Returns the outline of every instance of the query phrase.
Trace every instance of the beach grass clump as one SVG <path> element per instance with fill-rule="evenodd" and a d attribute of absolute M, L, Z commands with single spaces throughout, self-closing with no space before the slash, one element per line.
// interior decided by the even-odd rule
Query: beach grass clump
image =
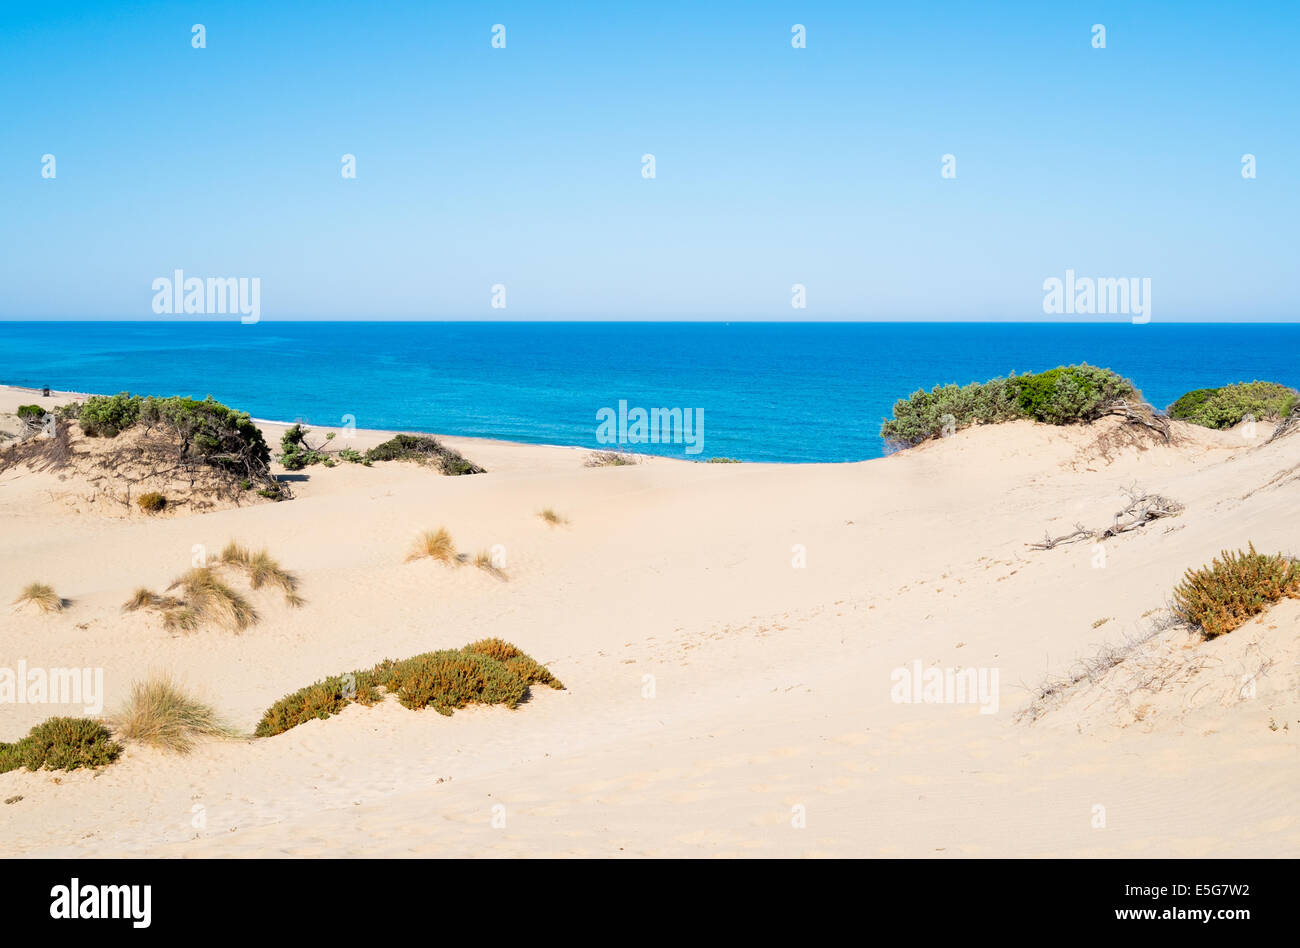
<path fill-rule="evenodd" d="M 235 541 L 231 541 L 223 548 L 220 558 L 221 564 L 243 569 L 246 573 L 251 587 L 256 590 L 268 585 L 278 588 L 284 593 L 286 603 L 295 607 L 303 605 L 305 601 L 298 593 L 298 580 L 295 575 L 283 569 L 264 547 L 261 551 L 254 552 Z"/>
<path fill-rule="evenodd" d="M 336 714 L 352 702 L 370 705 L 382 700 L 384 693 L 393 694 L 404 707 L 415 710 L 431 707 L 445 716 L 470 704 L 501 704 L 513 709 L 523 700 L 531 684 L 544 684 L 557 690 L 565 687 L 546 668 L 512 644 L 495 638 L 481 640 L 463 648 L 433 651 L 398 661 L 385 659 L 371 669 L 325 679 L 282 698 L 264 714 L 255 731 L 255 737 L 274 736 L 307 721 Z"/>
<path fill-rule="evenodd" d="M 455 476 L 484 473 L 485 469 L 463 457 L 459 452 L 443 444 L 435 438 L 422 435 L 399 434 L 391 439 L 365 452 L 364 459 L 368 461 L 412 461 L 437 467 L 442 474 Z"/>
<path fill-rule="evenodd" d="M 283 569 L 265 548 L 256 553 L 234 541 L 229 541 L 222 551 L 220 559 L 222 564 L 243 569 L 246 573 L 251 587 L 256 590 L 268 585 L 278 588 L 284 593 L 287 604 L 300 607 L 304 601 L 298 593 L 298 580 L 295 575 Z"/>
<path fill-rule="evenodd" d="M 628 455 L 610 451 L 597 451 L 589 454 L 583 463 L 585 467 L 629 466 L 638 463 L 635 459 Z"/>
<path fill-rule="evenodd" d="M 120 608 L 124 612 L 133 612 L 145 608 L 150 608 L 163 611 L 180 607 L 184 605 L 182 601 L 174 597 L 160 595 L 145 587 L 139 587 L 128 601 Z"/>
<path fill-rule="evenodd" d="M 894 446 L 906 447 L 974 425 L 999 423 L 1019 419 L 1029 419 L 1056 425 L 1093 421 L 1118 403 L 1141 403 L 1141 395 L 1132 382 L 1107 369 L 1081 364 L 1058 367 L 1041 373 L 1000 377 L 981 383 L 938 385 L 929 391 L 919 390 L 893 405 L 893 416 L 882 424 L 881 437 Z"/>
<path fill-rule="evenodd" d="M 1224 552 L 1208 566 L 1187 570 L 1182 581 L 1174 590 L 1174 612 L 1180 619 L 1201 630 L 1206 638 L 1213 638 L 1236 629 L 1284 598 L 1300 598 L 1300 560 L 1280 554 L 1260 554 L 1251 543 L 1248 551 Z"/>
<path fill-rule="evenodd" d="M 376 687 L 376 677 L 374 671 L 358 671 L 351 673 L 338 675 L 316 682 L 280 699 L 265 712 L 254 731 L 256 737 L 274 736 L 311 720 L 328 718 L 354 702 L 369 706 L 383 697 Z"/>
<path fill-rule="evenodd" d="M 81 767 L 95 768 L 107 765 L 117 759 L 121 751 L 120 745 L 113 741 L 110 732 L 99 722 L 84 718 L 54 717 L 34 726 L 27 736 L 14 743 L 0 743 L 0 773 L 24 767 L 34 772 L 43 768 L 53 770 L 75 770 Z"/>
<path fill-rule="evenodd" d="M 522 677 L 495 659 L 480 653 L 458 650 L 440 650 L 419 655 L 393 664 L 386 672 L 384 683 L 404 707 L 415 710 L 431 706 L 440 714 L 449 715 L 471 703 L 503 704 L 510 708 L 515 708 L 526 692 L 527 684 Z"/>
<path fill-rule="evenodd" d="M 27 585 L 13 602 L 15 606 L 33 605 L 43 614 L 61 612 L 67 603 L 47 584 L 34 582 Z"/>
<path fill-rule="evenodd" d="M 165 508 L 167 503 L 166 497 L 162 494 L 158 492 L 147 492 L 139 496 L 136 501 L 137 505 L 142 512 L 151 514 L 159 512 Z"/>
<path fill-rule="evenodd" d="M 501 579 L 505 579 L 506 577 L 504 570 L 496 565 L 494 558 L 490 552 L 486 550 L 480 550 L 475 556 L 473 562 L 474 566 Z"/>
<path fill-rule="evenodd" d="M 190 631 L 202 625 L 213 625 L 233 631 L 242 631 L 258 621 L 258 614 L 249 601 L 225 583 L 212 567 L 197 567 L 189 570 L 167 587 L 168 591 L 179 588 L 182 606 L 167 610 L 164 615 L 164 623 L 167 628 L 177 631 Z"/>
<path fill-rule="evenodd" d="M 1170 417 L 1208 428 L 1221 429 L 1231 428 L 1248 418 L 1258 421 L 1274 421 L 1286 418 L 1296 406 L 1300 395 L 1294 388 L 1274 382 L 1254 381 L 1237 383 L 1217 388 L 1196 389 L 1183 395 L 1167 409 Z"/>
<path fill-rule="evenodd" d="M 135 682 L 127 700 L 110 721 L 118 737 L 183 754 L 190 752 L 199 737 L 235 737 L 236 731 L 223 721 L 211 707 L 196 700 L 184 691 L 170 675 L 156 674 L 145 680 Z"/>
<path fill-rule="evenodd" d="M 445 528 L 441 527 L 434 531 L 426 531 L 418 537 L 412 549 L 407 555 L 406 560 L 410 561 L 423 558 L 430 558 L 450 565 L 458 562 L 452 538 Z"/>
<path fill-rule="evenodd" d="M 564 517 L 552 509 L 548 507 L 539 512 L 538 516 L 549 525 L 554 526 L 565 524 L 569 521 Z"/>

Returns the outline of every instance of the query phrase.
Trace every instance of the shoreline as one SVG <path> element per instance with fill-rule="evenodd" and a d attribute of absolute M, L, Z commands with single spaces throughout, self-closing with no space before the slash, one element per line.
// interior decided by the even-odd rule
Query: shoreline
<path fill-rule="evenodd" d="M 540 442 L 525 442 L 468 435 L 446 434 L 418 429 L 357 428 L 352 429 L 357 435 L 392 436 L 403 434 L 427 436 L 451 443 L 461 442 L 492 447 L 515 448 L 533 448 L 592 453 L 609 452 L 636 457 L 641 464 L 648 460 L 663 461 L 680 461 L 686 463 L 708 463 L 708 458 L 696 460 L 665 455 L 641 453 L 619 446 L 591 447 Z M 107 394 L 50 389 L 50 400 L 78 400 Z M 250 420 L 260 428 L 287 429 L 300 422 L 259 418 L 250 414 Z M 0 392 L 22 392 L 41 399 L 43 389 L 0 383 Z M 755 465 L 766 464 L 788 465 L 845 464 L 863 463 L 863 461 L 831 462 L 793 462 L 747 461 L 742 463 Z M 339 433 L 345 431 L 344 427 L 301 423 L 312 431 Z M 277 445 L 270 445 L 274 453 Z M 242 410 L 235 406 L 227 406 L 237 410 Z"/>

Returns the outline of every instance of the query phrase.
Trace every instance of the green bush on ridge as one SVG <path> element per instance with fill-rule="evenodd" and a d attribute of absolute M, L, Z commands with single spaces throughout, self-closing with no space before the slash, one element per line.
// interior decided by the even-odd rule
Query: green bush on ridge
<path fill-rule="evenodd" d="M 1277 420 L 1287 417 L 1295 406 L 1300 395 L 1295 389 L 1275 382 L 1254 381 L 1242 382 L 1216 388 L 1206 388 L 1190 391 L 1179 398 L 1167 409 L 1170 417 L 1205 427 L 1221 429 L 1234 427 L 1248 416 L 1256 420 Z"/>
<path fill-rule="evenodd" d="M 1141 402 L 1141 394 L 1131 382 L 1108 369 L 1080 364 L 1058 367 L 1041 373 L 1000 377 L 981 383 L 939 385 L 928 391 L 920 390 L 894 404 L 893 417 L 884 421 L 881 428 L 881 437 L 896 447 L 909 447 L 942 434 L 946 428 L 956 430 L 978 424 L 991 424 L 1020 419 L 1030 419 L 1056 425 L 1094 420 L 1119 401 Z"/>

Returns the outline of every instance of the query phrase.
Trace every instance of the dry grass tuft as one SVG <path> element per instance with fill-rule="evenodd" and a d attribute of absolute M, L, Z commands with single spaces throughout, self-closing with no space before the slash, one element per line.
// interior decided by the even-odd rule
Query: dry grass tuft
<path fill-rule="evenodd" d="M 268 585 L 281 589 L 284 594 L 286 603 L 294 608 L 304 604 L 305 600 L 297 593 L 298 581 L 295 575 L 283 569 L 267 550 L 263 549 L 255 553 L 232 540 L 224 548 L 221 555 L 222 564 L 234 566 L 244 569 L 247 573 L 251 587 L 256 590 Z"/>
<path fill-rule="evenodd" d="M 34 581 L 24 588 L 13 604 L 19 606 L 30 604 L 35 606 L 44 614 L 62 611 L 67 603 L 48 585 Z"/>
<path fill-rule="evenodd" d="M 152 608 L 162 610 L 167 610 L 183 605 L 181 601 L 173 597 L 168 597 L 161 596 L 144 587 L 139 587 L 130 600 L 123 604 L 122 612 L 132 612 L 144 608 Z"/>
<path fill-rule="evenodd" d="M 214 624 L 233 631 L 241 631 L 258 621 L 258 616 L 252 605 L 241 595 L 224 583 L 211 567 L 198 567 L 190 570 L 171 584 L 167 590 L 180 588 L 185 607 L 168 611 L 165 617 L 168 628 L 189 630 L 203 624 Z"/>
<path fill-rule="evenodd" d="M 238 732 L 221 720 L 213 709 L 189 696 L 170 675 L 159 674 L 133 684 L 130 696 L 122 707 L 110 720 L 119 737 L 183 754 L 191 750 L 197 736 L 232 737 Z"/>
<path fill-rule="evenodd" d="M 408 562 L 416 559 L 429 558 L 448 564 L 454 564 L 458 562 L 452 539 L 445 528 L 440 527 L 437 531 L 426 531 L 418 538 L 414 547 L 406 558 Z"/>
<path fill-rule="evenodd" d="M 474 566 L 489 573 L 498 578 L 502 579 L 506 578 L 504 570 L 498 567 L 494 563 L 493 558 L 489 551 L 485 550 L 481 550 L 475 556 L 473 562 Z"/>
<path fill-rule="evenodd" d="M 553 509 L 548 507 L 539 512 L 538 516 L 550 525 L 554 526 L 568 523 L 568 519 L 556 513 Z"/>

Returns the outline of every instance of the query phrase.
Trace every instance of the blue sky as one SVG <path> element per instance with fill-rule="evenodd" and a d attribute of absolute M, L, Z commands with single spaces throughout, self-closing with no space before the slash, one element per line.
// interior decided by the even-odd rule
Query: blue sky
<path fill-rule="evenodd" d="M 260 277 L 263 318 L 516 319 L 1074 319 L 1042 314 L 1043 280 L 1065 274 L 1151 278 L 1153 321 L 1299 319 L 1300 3 L 1245 4 L 1104 2 L 611 4 L 591 3 L 4 3 L 0 8 L 0 318 L 153 318 L 151 281 L 180 267 L 190 276 Z M 792 284 L 807 286 L 807 309 L 790 308 Z M 494 283 L 506 285 L 507 309 L 490 308 Z M 807 27 L 807 49 L 790 47 L 794 23 Z M 340 176 L 343 154 L 356 155 L 356 180 Z M 1256 155 L 1258 178 L 1242 179 L 1244 153 Z M 206 26 L 206 49 L 191 48 L 192 24 Z M 1092 48 L 1092 24 L 1106 25 L 1106 49 Z M 940 177 L 942 155 L 955 155 L 957 177 Z M 506 49 L 490 46 L 495 23 L 506 25 Z M 656 178 L 641 177 L 644 153 L 656 155 Z M 57 178 L 40 176 L 45 153 L 55 155 Z"/>

